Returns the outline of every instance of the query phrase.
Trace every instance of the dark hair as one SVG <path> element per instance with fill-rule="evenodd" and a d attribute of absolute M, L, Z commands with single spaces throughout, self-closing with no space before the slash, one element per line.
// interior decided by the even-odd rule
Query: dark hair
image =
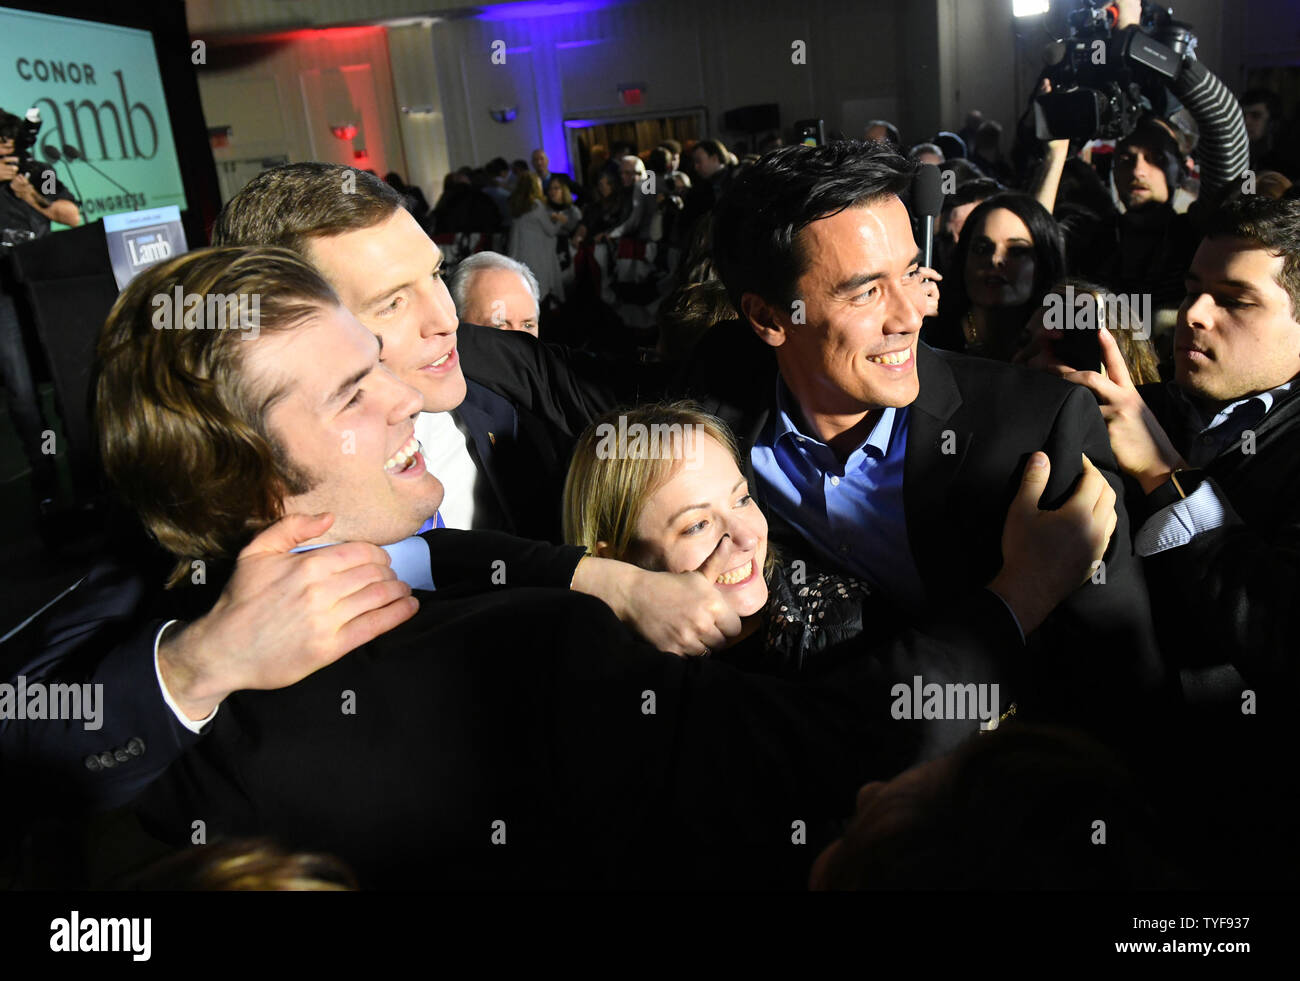
<path fill-rule="evenodd" d="M 651 151 L 647 161 L 647 170 L 654 173 L 662 175 L 669 171 L 669 152 L 661 146 Z"/>
<path fill-rule="evenodd" d="M 331 236 L 374 226 L 405 207 L 400 193 L 378 178 L 351 167 L 321 163 L 299 163 L 278 167 L 262 172 L 237 193 L 220 212 L 211 233 L 213 245 L 280 246 L 304 255 L 310 237 Z"/>
<path fill-rule="evenodd" d="M 946 160 L 950 161 L 960 158 L 965 158 L 968 152 L 965 140 L 957 134 L 949 131 L 941 131 L 936 135 L 934 142 L 943 152 Z"/>
<path fill-rule="evenodd" d="M 1261 87 L 1255 87 L 1244 91 L 1238 103 L 1243 107 L 1254 104 L 1264 104 L 1269 115 L 1270 124 L 1280 123 L 1283 112 L 1282 101 L 1278 93 L 1270 89 Z"/>
<path fill-rule="evenodd" d="M 992 178 L 979 177 L 962 183 L 958 183 L 957 189 L 950 195 L 945 196 L 940 213 L 945 214 L 956 208 L 969 204 L 981 202 L 1006 190 L 1002 185 Z"/>
<path fill-rule="evenodd" d="M 510 168 L 509 163 L 502 157 L 495 157 L 488 161 L 484 168 L 489 176 L 494 177 L 500 176 L 509 172 Z"/>
<path fill-rule="evenodd" d="M 753 292 L 775 306 L 789 307 L 794 298 L 796 284 L 809 262 L 798 242 L 799 233 L 815 220 L 835 215 L 847 208 L 902 194 L 909 188 L 917 166 L 885 144 L 845 140 L 821 146 L 792 145 L 772 150 L 738 174 L 713 211 L 713 254 L 718 273 L 737 312 L 742 313 L 741 296 Z"/>
<path fill-rule="evenodd" d="M 656 322 L 660 329 L 658 349 L 661 354 L 670 360 L 685 360 L 702 337 L 719 322 L 738 319 L 728 298 L 723 284 L 715 279 L 697 283 L 689 283 L 679 287 L 665 297 L 656 314 Z"/>
<path fill-rule="evenodd" d="M 1065 162 L 1059 183 L 1054 214 L 1059 214 L 1062 209 L 1080 211 L 1105 219 L 1114 215 L 1118 211 L 1105 183 L 1090 164 L 1077 157 L 1072 157 Z"/>
<path fill-rule="evenodd" d="M 872 119 L 864 127 L 863 132 L 864 134 L 874 127 L 879 126 L 883 127 L 886 131 L 887 137 L 886 141 L 892 144 L 897 151 L 902 152 L 903 148 L 900 131 L 893 123 L 883 119 Z"/>
<path fill-rule="evenodd" d="M 266 423 L 266 413 L 284 392 L 253 385 L 243 372 L 243 359 L 258 334 L 244 331 L 248 325 L 260 333 L 293 329 L 320 310 L 339 306 L 336 295 L 320 274 L 296 254 L 280 248 L 214 248 L 196 250 L 144 270 L 129 283 L 112 308 L 99 336 L 94 413 L 104 470 L 112 486 L 126 500 L 158 543 L 179 560 L 168 585 L 175 585 L 189 573 L 191 560 L 233 557 L 253 536 L 281 516 L 284 497 L 309 491 L 315 478 L 294 465 Z M 160 301 L 175 295 L 186 296 L 183 330 L 179 310 L 170 311 L 176 322 L 159 325 Z M 189 296 L 203 298 L 192 323 Z"/>
<path fill-rule="evenodd" d="M 717 159 L 725 166 L 729 163 L 730 156 L 724 144 L 720 140 L 706 139 L 696 143 L 692 150 L 701 149 L 708 155 Z"/>
<path fill-rule="evenodd" d="M 1300 319 L 1300 200 L 1293 198 L 1276 199 L 1257 194 L 1237 197 L 1229 200 L 1208 216 L 1202 229 L 1205 239 L 1227 237 L 1245 240 L 1284 260 L 1277 282 L 1290 296 L 1290 311 L 1293 318 Z"/>
<path fill-rule="evenodd" d="M 23 122 L 23 118 L 0 108 L 0 140 L 6 139 L 11 140 L 15 140 Z"/>
<path fill-rule="evenodd" d="M 859 817 L 820 871 L 816 886 L 829 889 L 1073 889 L 1174 887 L 1179 884 L 1179 871 L 1170 860 L 1160 818 L 1143 793 L 1142 785 L 1113 753 L 1086 734 L 1056 728 L 1007 724 L 992 732 L 971 737 L 942 764 L 929 783 L 910 792 L 878 797 L 867 824 Z M 1094 819 L 1105 816 L 1106 846 L 1094 845 Z"/>
<path fill-rule="evenodd" d="M 951 267 L 941 289 L 939 321 L 943 325 L 942 336 L 951 338 L 971 305 L 965 283 L 965 271 L 973 238 L 981 230 L 988 215 L 998 209 L 1006 209 L 1025 222 L 1033 241 L 1035 256 L 1035 275 L 1031 296 L 1023 309 L 1022 326 L 1053 284 L 1064 278 L 1066 271 L 1063 236 L 1053 216 L 1034 198 L 1024 193 L 1004 191 L 987 198 L 972 211 L 965 222 L 951 258 Z"/>
<path fill-rule="evenodd" d="M 660 142 L 659 146 L 665 148 L 673 154 L 680 155 L 682 151 L 682 145 L 679 141 L 670 138 Z"/>

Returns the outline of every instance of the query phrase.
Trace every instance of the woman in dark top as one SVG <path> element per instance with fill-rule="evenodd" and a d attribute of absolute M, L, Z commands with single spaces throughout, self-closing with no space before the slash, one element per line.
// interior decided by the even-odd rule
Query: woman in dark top
<path fill-rule="evenodd" d="M 1025 327 L 1051 286 L 1065 277 L 1064 247 L 1061 232 L 1051 214 L 1035 199 L 1022 193 L 1008 192 L 995 195 L 980 203 L 965 221 L 941 289 L 939 315 L 933 331 L 924 338 L 934 346 L 1007 361 L 1023 346 Z"/>

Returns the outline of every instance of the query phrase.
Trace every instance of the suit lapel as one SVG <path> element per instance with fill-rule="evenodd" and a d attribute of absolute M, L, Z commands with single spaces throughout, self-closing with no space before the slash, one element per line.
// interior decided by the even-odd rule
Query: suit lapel
<path fill-rule="evenodd" d="M 513 438 L 514 422 L 504 417 L 496 418 L 482 403 L 486 398 L 497 399 L 480 386 L 468 381 L 466 398 L 453 413 L 467 428 L 471 436 L 471 451 L 479 471 L 487 480 L 496 498 L 500 511 L 507 525 L 507 530 L 513 531 L 512 509 L 504 492 L 501 477 L 497 471 L 496 440 L 501 437 Z"/>
<path fill-rule="evenodd" d="M 970 427 L 965 425 L 961 394 L 950 366 L 925 343 L 917 343 L 917 365 L 920 393 L 908 409 L 909 429 L 904 461 L 904 504 L 909 542 L 915 565 L 928 593 L 936 596 L 959 572 L 951 559 L 957 553 L 950 540 L 956 525 L 944 519 L 948 492 L 960 470 L 971 441 Z"/>

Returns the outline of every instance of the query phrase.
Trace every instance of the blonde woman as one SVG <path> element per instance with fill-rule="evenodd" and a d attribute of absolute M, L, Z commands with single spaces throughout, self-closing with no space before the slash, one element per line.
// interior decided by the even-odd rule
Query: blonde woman
<path fill-rule="evenodd" d="M 508 254 L 531 270 L 538 281 L 542 306 L 546 307 L 548 297 L 554 297 L 555 301 L 562 302 L 564 298 L 560 266 L 556 250 L 556 240 L 564 217 L 549 208 L 539 179 L 535 173 L 521 175 L 509 201 L 513 221 L 510 228 Z"/>
<path fill-rule="evenodd" d="M 709 651 L 748 669 L 790 674 L 805 670 L 811 658 L 864 631 L 864 620 L 878 634 L 882 623 L 894 623 L 893 606 L 861 580 L 812 568 L 803 560 L 776 555 L 769 542 L 767 519 L 750 494 L 735 441 L 726 424 L 690 403 L 681 402 L 612 412 L 596 420 L 578 439 L 564 489 L 564 533 L 567 542 L 585 547 L 593 555 L 626 561 L 650 570 L 676 572 L 704 571 L 740 619 L 741 629 L 723 651 Z M 1074 530 L 1085 537 L 1104 530 L 1104 540 L 1086 564 L 1075 550 L 1009 560 L 988 587 L 1004 598 L 1041 585 L 1046 577 L 1075 587 L 1087 577 L 1092 560 L 1100 557 L 1114 525 L 1113 507 L 1098 506 L 1095 516 L 1091 507 L 1075 509 Z M 1026 508 L 1026 484 L 1009 511 L 1003 541 L 1033 541 L 1036 507 Z M 1079 501 L 1113 493 L 1099 490 L 1092 476 L 1106 484 L 1089 462 L 1078 491 Z M 1022 623 L 1027 633 L 1037 623 Z"/>

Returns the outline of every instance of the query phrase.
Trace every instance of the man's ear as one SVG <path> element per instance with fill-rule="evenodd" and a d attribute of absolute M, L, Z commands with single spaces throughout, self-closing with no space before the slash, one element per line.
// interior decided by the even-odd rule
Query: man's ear
<path fill-rule="evenodd" d="M 759 339 L 769 346 L 778 347 L 786 342 L 789 319 L 778 314 L 778 310 L 757 294 L 753 293 L 744 293 L 741 299 L 741 312 L 748 320 Z"/>

